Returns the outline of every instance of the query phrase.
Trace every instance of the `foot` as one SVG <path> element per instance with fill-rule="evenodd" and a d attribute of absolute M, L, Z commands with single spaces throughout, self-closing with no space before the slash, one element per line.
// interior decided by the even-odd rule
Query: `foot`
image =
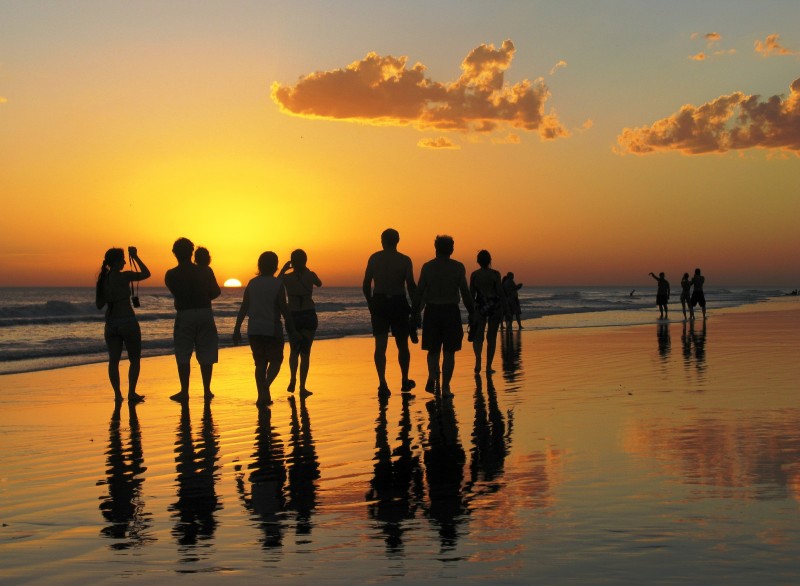
<path fill-rule="evenodd" d="M 129 403 L 137 403 L 142 402 L 146 399 L 145 398 L 144 396 L 134 392 L 128 394 L 128 399 Z"/>
<path fill-rule="evenodd" d="M 405 393 L 411 391 L 416 385 L 415 381 L 411 379 L 407 379 L 402 383 L 401 390 L 401 391 Z"/>
<path fill-rule="evenodd" d="M 381 384 L 378 388 L 378 395 L 381 396 L 387 396 L 391 395 L 391 391 L 390 390 L 386 384 Z"/>
<path fill-rule="evenodd" d="M 427 382 L 425 387 L 425 391 L 432 394 L 435 393 L 436 387 L 436 383 L 435 379 L 431 379 L 429 378 Z"/>
<path fill-rule="evenodd" d="M 496 373 L 496 370 L 488 366 L 487 366 L 486 370 L 486 374 L 489 375 Z"/>
<path fill-rule="evenodd" d="M 291 393 L 292 393 L 295 391 L 296 381 L 291 379 L 287 387 L 287 391 Z"/>
<path fill-rule="evenodd" d="M 454 396 L 450 389 L 449 385 L 446 385 L 442 387 L 442 393 L 441 393 L 443 398 L 450 398 L 454 397 Z"/>
<path fill-rule="evenodd" d="M 120 393 L 115 393 L 115 402 L 117 402 L 118 403 L 123 401 L 123 395 Z"/>
<path fill-rule="evenodd" d="M 475 374 L 479 374 L 481 371 L 481 366 L 478 364 L 476 364 L 474 368 L 474 372 Z"/>
<path fill-rule="evenodd" d="M 204 391 L 204 398 L 207 402 L 208 401 L 214 398 L 215 395 L 210 391 L 206 391 L 205 393 Z"/>
<path fill-rule="evenodd" d="M 181 391 L 171 396 L 170 399 L 177 402 L 183 402 L 188 400 L 189 396 L 188 392 L 185 392 Z"/>
<path fill-rule="evenodd" d="M 273 404 L 273 402 L 270 395 L 267 395 L 263 397 L 259 397 L 257 401 L 256 400 L 256 405 L 259 407 L 267 407 Z"/>
<path fill-rule="evenodd" d="M 303 388 L 300 391 L 300 395 L 301 397 L 305 397 L 309 396 L 313 394 L 313 392 L 307 389 Z"/>

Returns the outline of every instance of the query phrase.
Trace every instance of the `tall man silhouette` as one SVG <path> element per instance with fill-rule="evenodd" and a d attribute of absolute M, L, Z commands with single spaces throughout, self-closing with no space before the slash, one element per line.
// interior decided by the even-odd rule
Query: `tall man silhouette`
<path fill-rule="evenodd" d="M 408 343 L 410 328 L 409 324 L 410 308 L 407 296 L 413 297 L 416 287 L 413 275 L 412 259 L 396 250 L 400 237 L 397 231 L 391 228 L 384 231 L 381 235 L 382 250 L 371 255 L 367 264 L 362 289 L 370 311 L 373 334 L 375 341 L 374 360 L 379 380 L 378 393 L 382 396 L 388 396 L 390 392 L 385 376 L 388 339 L 390 329 L 395 340 L 402 377 L 401 391 L 408 392 L 415 387 L 415 382 L 408 377 L 410 362 L 410 355 Z"/>

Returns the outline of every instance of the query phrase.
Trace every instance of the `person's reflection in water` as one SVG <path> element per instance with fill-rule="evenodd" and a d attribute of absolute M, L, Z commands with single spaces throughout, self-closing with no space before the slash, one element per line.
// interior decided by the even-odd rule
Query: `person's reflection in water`
<path fill-rule="evenodd" d="M 209 401 L 205 403 L 202 421 L 201 437 L 195 446 L 193 441 L 189 405 L 186 401 L 181 403 L 181 414 L 175 450 L 177 477 L 177 502 L 169 507 L 176 522 L 172 532 L 178 543 L 183 562 L 197 561 L 201 555 L 198 546 L 211 546 L 217 523 L 215 513 L 221 506 L 215 491 L 215 483 L 218 477 L 217 464 L 219 447 L 217 433 L 213 423 Z"/>
<path fill-rule="evenodd" d="M 506 382 L 511 383 L 516 382 L 521 373 L 521 331 L 513 331 L 508 327 L 501 335 L 501 349 L 503 369 L 503 376 Z"/>
<path fill-rule="evenodd" d="M 662 360 L 668 359 L 671 351 L 671 339 L 669 322 L 659 322 L 657 326 L 658 352 Z"/>
<path fill-rule="evenodd" d="M 413 397 L 406 394 L 402 395 L 402 411 L 399 426 L 398 447 L 392 452 L 388 439 L 387 418 L 388 397 L 379 397 L 379 414 L 376 420 L 376 446 L 374 472 L 370 490 L 366 495 L 370 517 L 378 521 L 385 540 L 387 553 L 399 554 L 403 552 L 404 521 L 413 518 L 424 493 L 423 478 L 420 457 L 411 446 L 411 424 L 409 404 Z"/>
<path fill-rule="evenodd" d="M 681 341 L 682 347 L 682 354 L 685 367 L 690 365 L 692 357 L 692 338 L 687 332 L 687 321 L 684 321 L 682 327 Z"/>
<path fill-rule="evenodd" d="M 424 448 L 424 459 L 428 489 L 429 502 L 426 513 L 438 528 L 442 552 L 456 548 L 459 535 L 459 525 L 463 522 L 468 511 L 462 491 L 466 454 L 460 442 L 456 417 L 451 400 L 430 400 L 426 405 L 429 416 L 428 436 Z"/>
<path fill-rule="evenodd" d="M 259 525 L 264 534 L 262 544 L 265 549 L 276 548 L 282 546 L 283 531 L 282 514 L 287 506 L 284 494 L 284 487 L 286 480 L 284 445 L 276 429 L 271 423 L 271 411 L 268 407 L 259 410 L 255 452 L 253 456 L 253 462 L 248 466 L 249 473 L 250 490 L 248 495 L 244 480 L 244 474 L 237 474 L 237 487 L 244 505 L 259 521 Z"/>
<path fill-rule="evenodd" d="M 297 400 L 293 395 L 289 400 L 291 411 L 291 430 L 290 445 L 291 451 L 287 460 L 288 468 L 288 500 L 286 508 L 296 513 L 296 535 L 310 536 L 312 528 L 311 517 L 317 504 L 316 499 L 317 481 L 320 475 L 319 466 L 312 434 L 310 420 L 305 400 L 302 396 L 299 401 L 300 406 L 298 415 Z M 308 538 L 297 543 L 309 543 Z"/>
<path fill-rule="evenodd" d="M 696 366 L 698 372 L 703 373 L 705 370 L 706 350 L 705 346 L 707 329 L 707 323 L 705 319 L 701 323 L 699 332 L 695 329 L 697 324 L 693 321 L 690 324 L 690 333 L 694 347 Z"/>
<path fill-rule="evenodd" d="M 108 449 L 106 453 L 108 466 L 105 483 L 108 487 L 108 496 L 101 498 L 100 511 L 109 524 L 100 531 L 103 536 L 116 540 L 110 547 L 116 550 L 122 550 L 139 547 L 155 540 L 149 533 L 152 522 L 151 515 L 144 512 L 144 502 L 141 494 L 145 470 L 141 439 L 141 433 L 136 410 L 136 402 L 129 403 L 129 445 L 127 449 L 123 442 L 121 424 L 121 403 L 117 402 L 110 421 Z"/>
<path fill-rule="evenodd" d="M 497 480 L 502 475 L 505 458 L 510 449 L 510 439 L 513 417 L 509 413 L 508 429 L 503 415 L 499 408 L 493 381 L 491 376 L 487 376 L 487 384 L 486 401 L 484 398 L 481 377 L 475 376 L 476 386 L 474 398 L 475 416 L 472 438 L 473 447 L 471 451 L 470 476 L 470 483 L 473 492 L 479 494 L 483 492 L 495 492 L 503 486 Z M 482 488 L 477 488 L 476 483 L 483 483 Z"/>

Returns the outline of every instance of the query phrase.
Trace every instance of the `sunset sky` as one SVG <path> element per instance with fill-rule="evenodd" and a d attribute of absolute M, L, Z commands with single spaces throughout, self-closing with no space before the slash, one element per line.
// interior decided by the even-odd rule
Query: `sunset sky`
<path fill-rule="evenodd" d="M 0 285 L 91 285 L 107 247 L 135 245 L 155 276 L 146 284 L 163 286 L 163 273 L 175 263 L 169 249 L 179 235 L 210 248 L 218 280 L 251 277 L 260 252 L 273 249 L 283 261 L 300 246 L 325 285 L 358 285 L 383 228 L 394 227 L 401 233 L 400 249 L 411 256 L 417 269 L 432 256 L 436 233 L 455 237 L 455 257 L 474 269 L 477 250 L 489 249 L 500 272 L 513 271 L 525 285 L 652 285 L 647 273 L 663 271 L 677 285 L 682 273 L 701 266 L 710 286 L 799 287 L 800 281 L 800 4 L 797 0 L 579 1 L 269 2 L 57 1 L 3 0 L 0 9 Z"/>

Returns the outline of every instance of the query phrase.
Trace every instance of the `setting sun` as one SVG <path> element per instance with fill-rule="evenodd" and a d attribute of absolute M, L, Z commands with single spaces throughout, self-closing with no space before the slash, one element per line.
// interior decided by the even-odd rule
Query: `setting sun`
<path fill-rule="evenodd" d="M 227 287 L 241 287 L 242 285 L 241 281 L 235 278 L 229 278 L 224 282 L 224 286 Z"/>

